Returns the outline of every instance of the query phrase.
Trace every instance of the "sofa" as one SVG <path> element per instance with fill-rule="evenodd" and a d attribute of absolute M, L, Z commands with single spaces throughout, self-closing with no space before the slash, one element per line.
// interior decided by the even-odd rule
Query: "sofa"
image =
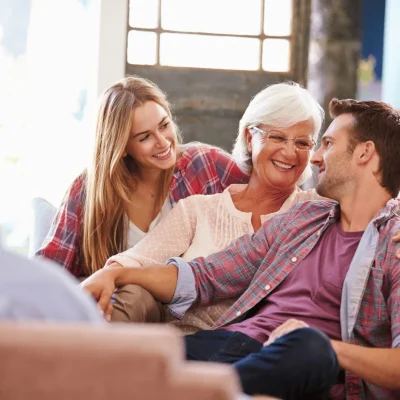
<path fill-rule="evenodd" d="M 42 198 L 38 197 L 32 200 L 30 204 L 32 218 L 31 219 L 31 224 L 29 234 L 29 245 L 28 256 L 32 257 L 41 246 L 50 229 L 53 220 L 57 210 L 57 208 L 46 200 Z"/>
<path fill-rule="evenodd" d="M 180 332 L 168 325 L 136 325 L 116 324 L 96 327 L 87 324 L 73 325 L 69 324 L 0 322 L 0 399 L 5 400 L 108 400 L 112 399 L 125 400 L 139 399 L 154 400 L 231 400 L 239 398 L 240 386 L 237 376 L 229 366 L 219 364 L 184 361 L 184 346 Z"/>
<path fill-rule="evenodd" d="M 240 391 L 238 379 L 229 367 L 222 365 L 185 362 L 183 341 L 179 332 L 168 326 L 155 325 L 149 326 L 142 325 L 138 326 L 117 325 L 102 327 L 45 323 L 12 323 L 0 322 L 0 399 L 5 400 L 61 400 L 72 399 L 76 400 L 127 399 L 156 399 L 175 400 L 186 399 L 197 400 L 204 399 L 227 400 L 234 399 Z"/>

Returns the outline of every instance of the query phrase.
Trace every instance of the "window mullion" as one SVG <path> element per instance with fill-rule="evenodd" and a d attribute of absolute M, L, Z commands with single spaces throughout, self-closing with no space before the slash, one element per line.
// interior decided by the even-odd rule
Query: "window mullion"
<path fill-rule="evenodd" d="M 265 1 L 267 0 L 262 0 L 261 3 L 261 17 L 260 38 L 259 36 L 260 42 L 260 49 L 259 66 L 259 70 L 262 70 L 263 54 L 263 47 L 264 27 L 264 21 L 265 5 Z"/>
<path fill-rule="evenodd" d="M 158 5 L 158 20 L 157 39 L 157 58 L 156 56 L 157 61 L 157 65 L 160 65 L 160 55 L 161 37 L 161 33 L 162 29 L 161 25 L 162 15 L 162 1 L 164 0 L 159 0 Z"/>

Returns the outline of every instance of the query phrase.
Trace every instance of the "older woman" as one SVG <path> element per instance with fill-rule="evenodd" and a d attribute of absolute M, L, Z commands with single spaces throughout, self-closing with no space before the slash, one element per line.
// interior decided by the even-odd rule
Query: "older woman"
<path fill-rule="evenodd" d="M 311 174 L 309 162 L 310 156 L 323 120 L 323 110 L 306 89 L 295 83 L 282 83 L 267 87 L 253 98 L 240 121 L 238 137 L 232 154 L 242 171 L 251 175 L 249 183 L 232 185 L 222 193 L 211 195 L 194 195 L 180 201 L 161 223 L 134 247 L 109 259 L 105 265 L 132 266 L 163 264 L 169 257 L 181 256 L 188 260 L 201 256 L 205 257 L 226 247 L 236 238 L 257 231 L 263 223 L 276 213 L 284 211 L 297 202 L 319 198 L 313 190 L 304 192 L 297 186 L 306 180 Z M 192 333 L 199 329 L 209 329 L 235 300 L 230 299 L 209 307 L 195 306 L 187 312 L 183 320 L 179 321 L 168 313 L 167 320 L 181 327 L 185 333 Z M 113 320 L 140 321 L 147 318 L 131 311 L 131 303 L 135 302 L 135 287 L 131 284 L 119 290 L 115 298 Z M 103 278 L 99 271 L 81 285 L 90 291 L 90 284 Z"/>

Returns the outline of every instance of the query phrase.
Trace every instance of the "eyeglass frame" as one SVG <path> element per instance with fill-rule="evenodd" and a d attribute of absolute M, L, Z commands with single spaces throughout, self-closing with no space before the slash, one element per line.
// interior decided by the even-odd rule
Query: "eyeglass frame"
<path fill-rule="evenodd" d="M 304 149 L 298 148 L 296 145 L 296 141 L 298 138 L 287 137 L 282 134 L 282 137 L 285 137 L 285 141 L 280 144 L 284 144 L 283 143 L 286 145 L 289 140 L 293 140 L 295 149 L 301 151 L 310 151 L 316 146 L 316 142 L 312 139 L 311 138 L 312 145 L 313 146 L 306 149 Z M 256 132 L 261 134 L 261 135 L 266 137 L 267 141 L 268 140 L 270 133 L 256 126 L 249 126 L 248 128 L 251 134 L 251 130 L 255 130 Z M 275 143 L 273 144 L 277 144 L 279 143 Z M 278 132 L 280 131 L 275 131 Z"/>

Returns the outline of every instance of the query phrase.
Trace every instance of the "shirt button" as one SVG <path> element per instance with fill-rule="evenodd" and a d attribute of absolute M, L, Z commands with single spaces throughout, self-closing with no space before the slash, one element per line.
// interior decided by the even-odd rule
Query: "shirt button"
<path fill-rule="evenodd" d="M 241 315 L 241 311 L 237 311 L 236 314 L 236 316 L 240 316 Z"/>
<path fill-rule="evenodd" d="M 297 261 L 297 257 L 292 257 L 291 260 L 292 262 L 296 262 Z"/>
<path fill-rule="evenodd" d="M 266 285 L 265 288 L 266 291 L 270 290 L 271 286 L 270 288 L 270 285 Z"/>
<path fill-rule="evenodd" d="M 319 230 L 317 233 L 318 238 L 321 234 L 321 231 Z"/>

